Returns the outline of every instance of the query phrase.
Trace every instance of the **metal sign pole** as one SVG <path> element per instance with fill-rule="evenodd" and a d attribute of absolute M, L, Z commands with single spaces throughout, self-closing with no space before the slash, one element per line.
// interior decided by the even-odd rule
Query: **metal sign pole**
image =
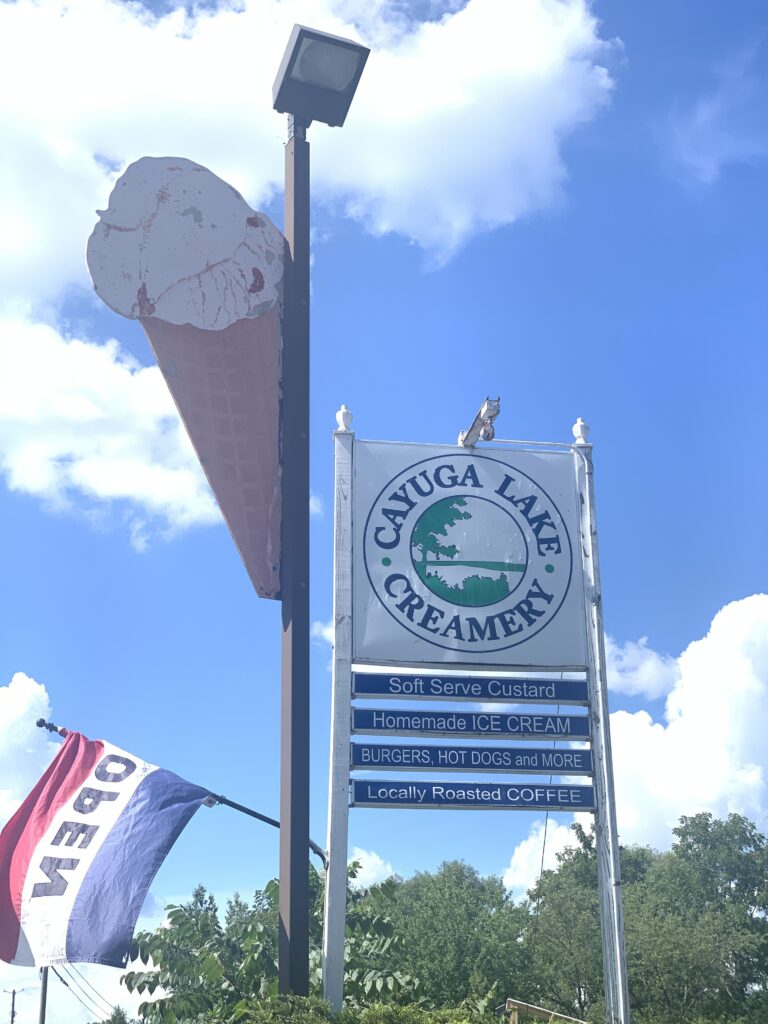
<path fill-rule="evenodd" d="M 606 1001 L 606 1024 L 629 1024 L 629 1012 L 618 833 L 617 827 L 607 692 L 607 684 L 593 477 L 592 446 L 587 440 L 588 427 L 580 418 L 574 427 L 577 480 L 582 482 L 581 540 L 584 558 L 588 651 L 588 673 L 596 803 L 595 824 Z"/>
<path fill-rule="evenodd" d="M 282 621 L 281 740 L 279 944 L 279 992 L 307 995 L 309 986 L 309 873 L 307 851 L 309 840 L 309 149 L 305 126 L 291 117 L 285 155 L 285 233 L 291 257 L 287 265 L 282 364 L 282 413 L 281 420 L 282 482 L 281 581 Z"/>
<path fill-rule="evenodd" d="M 45 1024 L 46 1020 L 47 995 L 48 979 L 48 974 L 49 968 L 45 965 L 41 970 L 41 990 L 39 1012 L 39 1024 Z"/>
<path fill-rule="evenodd" d="M 352 417 L 343 405 L 337 414 L 339 429 L 334 432 L 335 465 L 334 544 L 334 604 L 333 611 L 334 633 L 332 715 L 330 761 L 326 888 L 323 945 L 323 979 L 324 995 L 334 1011 L 340 1009 L 343 1001 L 347 875 L 350 758 L 352 615 L 352 477 L 354 434 L 348 427 Z"/>

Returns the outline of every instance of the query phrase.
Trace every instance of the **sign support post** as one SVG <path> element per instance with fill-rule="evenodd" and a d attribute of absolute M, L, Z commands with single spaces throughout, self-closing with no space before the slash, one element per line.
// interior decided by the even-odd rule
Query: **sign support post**
<path fill-rule="evenodd" d="M 327 847 L 328 859 L 326 879 L 323 950 L 323 993 L 334 1011 L 340 1009 L 343 1001 L 347 875 L 350 756 L 352 618 L 352 473 L 354 432 L 349 429 L 351 415 L 345 405 L 337 413 L 338 428 L 334 433 L 335 465 L 334 536 L 334 568 L 332 716 Z"/>
<path fill-rule="evenodd" d="M 607 681 L 593 477 L 592 446 L 587 440 L 589 427 L 579 418 L 573 428 L 577 478 L 582 484 L 581 537 L 584 554 L 588 684 L 590 691 L 590 713 L 596 801 L 595 827 L 606 1000 L 606 1024 L 629 1024 L 629 1011 L 619 851 L 607 692 Z"/>
<path fill-rule="evenodd" d="M 285 234 L 291 258 L 287 267 L 283 342 L 281 440 L 283 469 L 281 551 L 282 647 L 281 710 L 280 872 L 279 992 L 306 995 L 309 989 L 309 881 L 307 857 L 309 838 L 309 221 L 309 144 L 306 139 L 306 125 L 292 117 L 289 122 L 289 138 L 285 152 Z"/>

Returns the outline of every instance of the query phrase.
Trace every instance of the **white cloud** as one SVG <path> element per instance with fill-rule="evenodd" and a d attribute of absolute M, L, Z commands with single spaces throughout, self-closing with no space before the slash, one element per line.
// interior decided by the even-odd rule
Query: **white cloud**
<path fill-rule="evenodd" d="M 316 621 L 312 622 L 311 629 L 311 634 L 312 638 L 329 645 L 333 651 L 334 643 L 334 623 L 332 618 L 328 622 Z M 333 672 L 333 656 L 328 661 L 326 667 L 329 672 Z"/>
<path fill-rule="evenodd" d="M 527 836 L 514 850 L 508 866 L 502 876 L 503 883 L 511 892 L 513 898 L 519 900 L 533 887 L 539 878 L 542 867 L 542 848 L 544 852 L 543 865 L 544 870 L 551 870 L 557 867 L 557 855 L 567 847 L 575 845 L 574 838 L 569 826 L 557 823 L 553 818 L 547 818 L 546 823 L 542 820 L 534 821 Z"/>
<path fill-rule="evenodd" d="M 271 110 L 271 83 L 294 21 L 350 36 L 363 35 L 374 47 L 346 126 L 340 131 L 312 128 L 314 196 L 337 203 L 374 233 L 399 232 L 443 258 L 475 232 L 506 224 L 558 200 L 567 173 L 560 154 L 561 141 L 606 104 L 613 83 L 600 62 L 608 51 L 587 0 L 470 0 L 458 10 L 456 4 L 431 5 L 432 21 L 418 23 L 387 4 L 358 0 L 252 0 L 200 10 L 190 17 L 180 8 L 158 17 L 139 5 L 107 0 L 22 0 L 0 6 L 0 124 L 5 152 L 0 173 L 0 270 L 5 284 L 5 302 L 55 300 L 67 283 L 89 287 L 83 260 L 84 245 L 119 168 L 142 155 L 181 155 L 207 165 L 254 201 L 263 202 L 282 188 L 285 119 Z"/>
<path fill-rule="evenodd" d="M 309 507 L 310 515 L 318 517 L 322 517 L 324 512 L 322 498 L 318 495 L 312 492 L 310 494 Z"/>
<path fill-rule="evenodd" d="M 10 489 L 38 496 L 55 509 L 77 506 L 99 514 L 105 503 L 131 503 L 122 513 L 135 547 L 142 550 L 154 525 L 171 532 L 194 525 L 220 522 L 220 515 L 158 368 L 141 366 L 113 340 L 102 345 L 63 335 L 51 326 L 19 318 L 0 320 L 0 466 Z"/>
<path fill-rule="evenodd" d="M 642 643 L 626 645 L 620 650 L 635 649 L 620 670 L 620 688 L 624 693 L 658 696 L 663 690 L 660 680 L 674 680 L 667 696 L 663 720 L 657 721 L 646 711 L 614 711 L 610 717 L 620 842 L 668 849 L 679 817 L 709 811 L 721 817 L 735 811 L 753 819 L 762 830 L 768 829 L 768 801 L 765 796 L 768 767 L 768 594 L 758 594 L 730 603 L 717 613 L 706 636 L 691 643 L 673 665 Z M 536 850 L 541 857 L 542 823 L 534 822 L 528 836 L 514 850 L 504 883 L 521 891 L 537 877 Z M 554 850 L 566 844 L 567 830 L 559 826 L 552 836 Z M 592 815 L 577 815 L 578 820 L 588 829 Z M 632 661 L 637 661 L 637 678 L 632 678 Z"/>
<path fill-rule="evenodd" d="M 679 679 L 679 669 L 677 660 L 665 654 L 660 654 L 647 647 L 648 641 L 646 637 L 641 637 L 637 642 L 631 641 L 621 645 L 607 635 L 606 640 L 607 680 L 610 690 L 629 695 L 640 695 L 653 699 L 663 696 L 671 690 Z"/>
<path fill-rule="evenodd" d="M 338 160 L 337 139 L 328 140 L 321 157 L 322 188 L 346 198 L 346 210 L 375 233 L 398 231 L 434 252 L 438 258 L 445 258 L 475 232 L 515 222 L 519 217 L 558 201 L 566 172 L 559 153 L 560 138 L 593 116 L 606 100 L 612 84 L 606 70 L 595 63 L 604 51 L 587 4 L 579 1 L 546 3 L 535 0 L 511 5 L 507 0 L 470 0 L 466 7 L 436 23 L 423 24 L 372 56 L 363 79 L 355 110 L 355 128 L 341 142 L 343 157 Z"/>
<path fill-rule="evenodd" d="M 671 147 L 673 159 L 686 176 L 701 184 L 712 185 L 718 180 L 724 168 L 732 164 L 750 164 L 768 157 L 768 132 L 765 121 L 765 110 L 768 99 L 768 76 L 756 74 L 757 47 L 745 50 L 715 70 L 716 86 L 689 105 L 677 105 L 670 116 Z"/>
<path fill-rule="evenodd" d="M 349 862 L 356 861 L 360 863 L 360 869 L 352 885 L 357 888 L 367 888 L 383 881 L 394 873 L 392 865 L 373 851 L 368 851 L 359 847 L 353 847 Z"/>
<path fill-rule="evenodd" d="M 717 613 L 706 636 L 690 644 L 679 658 L 679 680 L 667 697 L 664 722 L 655 722 L 647 712 L 616 712 L 611 715 L 619 828 L 623 841 L 668 846 L 671 829 L 681 816 L 708 810 L 719 816 L 733 811 L 747 815 L 764 828 L 768 822 L 765 781 L 768 770 L 768 632 L 768 595 L 761 594 L 730 603 Z"/>
<path fill-rule="evenodd" d="M 313 621 L 311 629 L 311 634 L 313 638 L 319 639 L 327 643 L 332 647 L 334 643 L 334 624 L 332 619 L 327 622 L 317 621 Z"/>
<path fill-rule="evenodd" d="M 61 743 L 51 740 L 49 733 L 36 727 L 37 718 L 51 719 L 51 707 L 45 687 L 23 672 L 16 672 L 7 685 L 0 687 L 0 827 L 9 819 L 42 774 Z"/>

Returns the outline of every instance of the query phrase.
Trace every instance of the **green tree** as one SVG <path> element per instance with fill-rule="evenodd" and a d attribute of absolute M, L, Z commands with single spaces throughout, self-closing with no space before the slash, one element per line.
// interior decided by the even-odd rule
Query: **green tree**
<path fill-rule="evenodd" d="M 725 822 L 704 814 L 681 819 L 671 851 L 661 854 L 642 847 L 621 848 L 621 861 L 630 1003 L 636 1024 L 722 1024 L 743 1019 L 760 1020 L 768 1004 L 768 968 L 765 839 L 748 820 L 732 814 Z M 596 859 L 593 835 L 574 825 L 578 846 L 561 854 L 556 871 L 546 872 L 529 896 L 530 921 L 523 943 L 529 955 L 529 989 L 520 997 L 591 1021 L 603 1019 L 603 984 Z"/>
<path fill-rule="evenodd" d="M 576 824 L 572 826 L 575 844 L 558 855 L 556 869 L 544 872 L 530 892 L 527 903 L 528 917 L 523 944 L 527 957 L 527 976 L 519 998 L 583 1019 L 602 1020 L 604 1016 L 604 987 L 598 887 L 598 872 L 594 833 Z M 657 855 L 647 847 L 621 848 L 621 870 L 625 897 L 642 886 Z"/>
<path fill-rule="evenodd" d="M 140 1006 L 142 1019 L 160 1024 L 179 1024 L 204 1019 L 206 1014 L 230 1015 L 240 1002 L 248 998 L 266 995 L 276 974 L 275 959 L 263 924 L 254 918 L 241 918 L 237 905 L 230 927 L 221 926 L 215 899 L 200 885 L 189 903 L 167 908 L 168 924 L 154 931 L 136 934 L 132 954 L 149 969 L 128 972 L 123 979 L 129 991 L 153 995 L 160 989 L 163 995 Z"/>
<path fill-rule="evenodd" d="M 436 559 L 444 558 L 453 559 L 458 551 L 456 545 L 441 545 L 438 536 L 447 537 L 448 528 L 460 520 L 471 518 L 470 513 L 461 510 L 466 504 L 464 497 L 443 499 L 428 507 L 418 520 L 412 534 L 411 542 L 414 549 L 420 551 L 422 564 L 426 566 L 428 557 L 431 553 Z"/>
<path fill-rule="evenodd" d="M 710 814 L 682 818 L 675 832 L 676 840 L 670 852 L 658 856 L 642 889 L 627 896 L 627 943 L 631 958 L 631 996 L 639 1017 L 661 1022 L 732 1019 L 742 1016 L 758 1019 L 768 1008 L 768 848 L 766 839 L 748 819 L 732 813 L 726 820 L 717 820 Z"/>
<path fill-rule="evenodd" d="M 526 958 L 527 974 L 518 998 L 584 1019 L 598 1019 L 603 1002 L 603 981 L 601 965 L 601 940 L 597 883 L 597 864 L 593 836 L 575 825 L 574 830 L 578 845 L 559 854 L 557 868 L 544 873 L 529 894 L 528 915 L 523 942 Z"/>
<path fill-rule="evenodd" d="M 498 877 L 482 878 L 471 866 L 454 860 L 442 864 L 436 873 L 419 873 L 407 880 L 393 879 L 388 895 L 390 915 L 395 931 L 403 941 L 392 954 L 392 961 L 402 973 L 419 979 L 418 993 L 426 1003 L 438 1006 L 456 1006 L 466 999 L 484 997 L 495 985 L 501 1000 L 515 989 L 522 966 L 519 941 L 526 914 L 521 908 L 516 907 Z"/>
<path fill-rule="evenodd" d="M 464 862 L 450 862 L 406 880 L 395 878 L 369 889 L 350 888 L 346 946 L 346 987 L 349 1009 L 334 1024 L 446 1024 L 479 1020 L 509 995 L 593 1022 L 604 1017 L 595 836 L 574 825 L 575 845 L 559 855 L 555 869 L 544 872 L 525 900 L 515 904 L 498 877 L 483 878 Z M 704 814 L 681 819 L 672 848 L 662 854 L 643 847 L 621 848 L 628 970 L 633 1024 L 761 1024 L 768 1019 L 768 848 L 766 839 L 750 821 L 735 814 L 721 821 Z M 246 903 L 237 893 L 227 906 L 222 925 L 214 899 L 199 887 L 189 903 L 169 909 L 168 926 L 136 937 L 136 948 L 148 969 L 127 974 L 129 990 L 162 993 L 162 999 L 142 1006 L 142 1018 L 153 1024 L 228 1024 L 237 1020 L 265 1024 L 322 1024 L 329 1011 L 317 1000 L 294 1004 L 276 999 L 278 887 L 273 881 Z M 312 872 L 311 981 L 313 993 L 319 994 L 323 880 Z"/>
<path fill-rule="evenodd" d="M 119 1006 L 115 1006 L 109 1017 L 103 1022 L 93 1022 L 93 1024 L 136 1024 L 135 1020 L 129 1019 L 125 1011 Z"/>
<path fill-rule="evenodd" d="M 167 908 L 168 926 L 135 935 L 132 959 L 141 961 L 147 969 L 128 971 L 123 980 L 129 991 L 157 997 L 140 1005 L 141 1018 L 153 1024 L 182 1024 L 206 1020 L 227 1021 L 239 1018 L 254 1001 L 276 996 L 279 922 L 279 886 L 275 879 L 256 892 L 250 906 L 237 894 L 228 902 L 222 926 L 214 898 L 200 885 L 189 903 Z M 369 1002 L 400 998 L 414 992 L 416 981 L 387 966 L 387 952 L 397 944 L 391 923 L 382 910 L 383 892 L 350 890 L 347 927 L 345 987 L 349 1001 L 362 1005 Z M 323 878 L 310 866 L 310 989 L 320 995 L 322 987 L 321 951 L 322 935 Z"/>

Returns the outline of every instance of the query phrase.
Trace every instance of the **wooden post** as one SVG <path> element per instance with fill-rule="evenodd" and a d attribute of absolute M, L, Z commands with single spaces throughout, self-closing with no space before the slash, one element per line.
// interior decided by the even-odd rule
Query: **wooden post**
<path fill-rule="evenodd" d="M 337 414 L 338 429 L 334 432 L 335 466 L 334 532 L 334 589 L 333 622 L 334 634 L 331 737 L 327 850 L 328 864 L 326 879 L 323 949 L 323 994 L 335 1012 L 343 1003 L 347 876 L 350 757 L 352 619 L 352 487 L 354 433 L 348 428 L 352 416 L 344 405 Z"/>
<path fill-rule="evenodd" d="M 505 1004 L 505 1010 L 510 1016 L 510 1024 L 519 1022 L 520 1018 L 526 1018 L 540 1020 L 547 1018 L 550 1024 L 555 1021 L 561 1021 L 567 1024 L 588 1024 L 585 1021 L 519 1000 L 509 997 Z"/>
<path fill-rule="evenodd" d="M 15 989 L 11 990 L 3 990 L 5 994 L 10 994 L 12 998 L 11 999 L 10 1024 L 14 1024 L 16 1016 L 15 1004 L 16 1002 L 16 995 L 24 991 L 23 989 Z"/>

